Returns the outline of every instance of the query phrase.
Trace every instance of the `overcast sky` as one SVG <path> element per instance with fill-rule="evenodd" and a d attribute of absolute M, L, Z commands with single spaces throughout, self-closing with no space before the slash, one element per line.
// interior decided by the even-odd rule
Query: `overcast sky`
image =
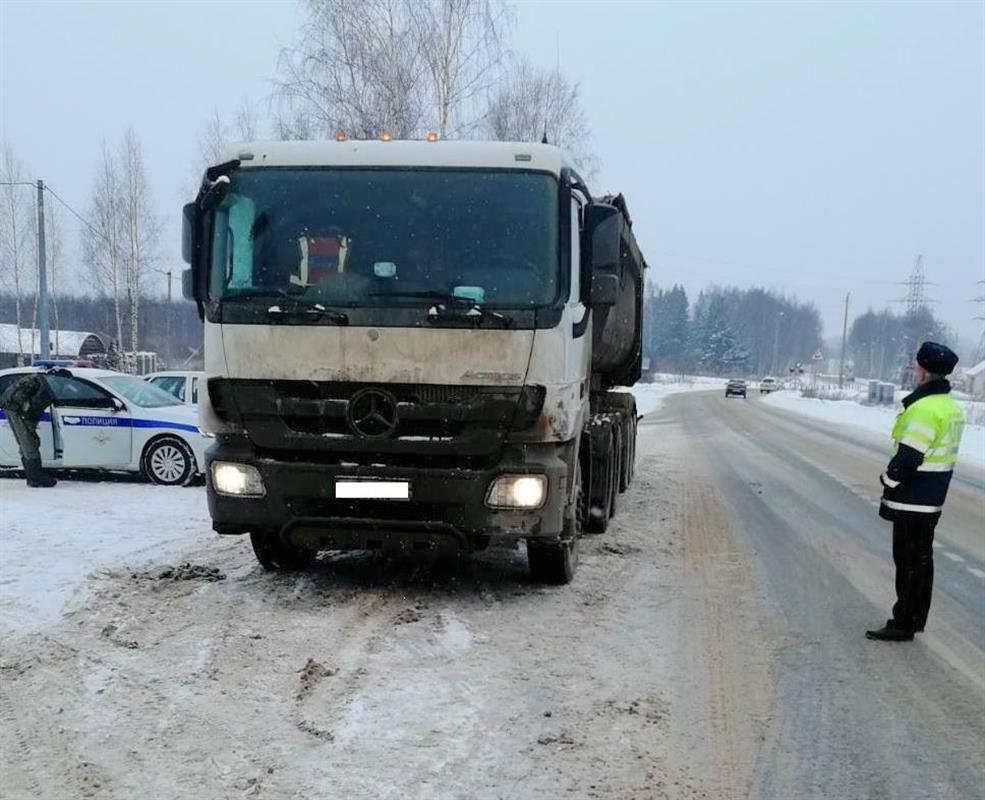
<path fill-rule="evenodd" d="M 852 291 L 852 315 L 904 296 L 904 281 L 921 253 L 938 314 L 965 337 L 979 337 L 972 297 L 985 292 L 985 199 L 985 3 L 952 3 L 661 3 L 519 2 L 513 45 L 543 65 L 553 65 L 559 49 L 561 68 L 579 81 L 601 164 L 594 188 L 625 193 L 641 244 L 659 284 L 683 283 L 692 295 L 710 283 L 767 286 L 815 301 L 823 314 L 827 337 L 840 333 L 843 296 Z M 230 114 L 245 96 L 259 102 L 269 95 L 279 52 L 293 37 L 300 18 L 293 2 L 49 3 L 1 0 L 0 19 L 0 132 L 22 160 L 69 202 L 84 212 L 102 140 L 115 144 L 129 125 L 140 134 L 159 212 L 167 219 L 164 264 L 179 270 L 178 216 L 193 181 L 199 138 L 214 105 Z"/>

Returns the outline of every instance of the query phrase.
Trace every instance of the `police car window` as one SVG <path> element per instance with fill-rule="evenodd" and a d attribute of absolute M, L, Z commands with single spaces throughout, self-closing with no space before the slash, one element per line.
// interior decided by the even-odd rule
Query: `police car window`
<path fill-rule="evenodd" d="M 6 375 L 4 376 L 0 376 L 0 394 L 2 394 L 20 375 Z"/>
<path fill-rule="evenodd" d="M 45 377 L 54 397 L 56 405 L 64 406 L 97 407 L 112 405 L 111 395 L 93 384 L 76 378 L 59 375 L 50 375 Z"/>
<path fill-rule="evenodd" d="M 180 376 L 161 376 L 151 380 L 153 385 L 171 394 L 176 398 L 180 400 L 184 400 L 184 392 L 185 378 Z"/>
<path fill-rule="evenodd" d="M 198 400 L 198 392 L 199 378 L 192 378 L 192 389 L 191 402 L 197 404 Z"/>

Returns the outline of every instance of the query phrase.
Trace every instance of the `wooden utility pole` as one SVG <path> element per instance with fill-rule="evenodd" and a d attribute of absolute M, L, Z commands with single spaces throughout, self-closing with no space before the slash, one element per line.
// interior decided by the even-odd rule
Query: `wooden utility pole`
<path fill-rule="evenodd" d="M 841 346 L 841 355 L 839 367 L 839 380 L 838 384 L 839 388 L 843 388 L 845 369 L 845 364 L 847 341 L 847 325 L 850 297 L 850 292 L 846 294 L 843 327 L 843 336 Z"/>

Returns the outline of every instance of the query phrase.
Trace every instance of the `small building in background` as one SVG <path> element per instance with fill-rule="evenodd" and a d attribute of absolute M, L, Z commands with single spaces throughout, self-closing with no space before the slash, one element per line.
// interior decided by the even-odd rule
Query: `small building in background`
<path fill-rule="evenodd" d="M 0 368 L 10 368 L 30 364 L 33 359 L 40 357 L 40 332 L 36 329 L 21 328 L 19 338 L 17 325 L 8 323 L 0 323 Z M 89 359 L 98 361 L 107 354 L 107 346 L 99 335 L 89 332 L 65 330 L 50 330 L 50 357 L 60 359 Z"/>
<path fill-rule="evenodd" d="M 158 353 L 151 351 L 139 351 L 134 353 L 126 352 L 125 357 L 133 368 L 134 374 L 141 375 L 149 374 L 158 370 Z"/>
<path fill-rule="evenodd" d="M 975 399 L 985 399 L 985 359 L 964 371 L 965 391 Z"/>

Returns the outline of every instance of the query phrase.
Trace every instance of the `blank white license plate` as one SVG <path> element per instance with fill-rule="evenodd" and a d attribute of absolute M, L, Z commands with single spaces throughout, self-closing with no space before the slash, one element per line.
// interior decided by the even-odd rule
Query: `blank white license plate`
<path fill-rule="evenodd" d="M 410 500 L 410 483 L 405 481 L 351 480 L 337 480 L 335 484 L 335 494 L 337 499 L 375 499 L 398 500 Z"/>

